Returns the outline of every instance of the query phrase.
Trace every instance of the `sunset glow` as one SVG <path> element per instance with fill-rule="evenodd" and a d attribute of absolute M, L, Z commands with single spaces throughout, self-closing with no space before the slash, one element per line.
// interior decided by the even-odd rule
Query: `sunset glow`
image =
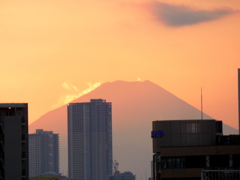
<path fill-rule="evenodd" d="M 94 0 L 89 1 L 65 0 L 20 0 L 0 1 L 0 58 L 1 62 L 0 69 L 1 76 L 0 93 L 2 102 L 29 102 L 30 123 L 45 113 L 91 91 L 102 83 L 118 80 L 132 81 L 149 80 L 157 84 L 194 106 L 200 109 L 200 96 L 201 86 L 203 90 L 203 107 L 205 112 L 214 118 L 221 120 L 232 127 L 237 128 L 237 70 L 240 66 L 240 35 L 240 0 L 204 0 L 200 1 L 180 0 L 155 1 L 147 0 L 138 0 L 130 1 L 124 0 L 104 1 Z"/>
<path fill-rule="evenodd" d="M 61 97 L 60 98 L 58 102 L 58 103 L 53 105 L 52 108 L 56 108 L 66 104 L 72 101 L 77 98 L 82 96 L 90 92 L 95 89 L 101 85 L 101 82 L 93 83 L 95 84 L 89 83 L 87 83 L 88 87 L 88 88 L 82 91 L 79 91 L 77 87 L 73 85 L 66 82 L 62 83 L 62 88 L 68 90 L 68 94 L 66 94 Z"/>

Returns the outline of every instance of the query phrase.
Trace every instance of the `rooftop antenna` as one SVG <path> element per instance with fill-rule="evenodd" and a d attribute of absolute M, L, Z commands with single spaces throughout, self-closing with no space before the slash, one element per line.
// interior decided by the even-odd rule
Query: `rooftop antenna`
<path fill-rule="evenodd" d="M 114 173 L 118 173 L 119 172 L 118 169 L 119 164 L 115 159 L 114 162 Z"/>
<path fill-rule="evenodd" d="M 201 120 L 203 120 L 203 104 L 202 91 L 202 86 L 201 88 Z"/>

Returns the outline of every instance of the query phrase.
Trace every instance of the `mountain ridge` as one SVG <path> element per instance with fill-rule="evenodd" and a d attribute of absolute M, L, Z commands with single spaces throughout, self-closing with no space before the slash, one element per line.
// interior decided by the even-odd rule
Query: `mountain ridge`
<path fill-rule="evenodd" d="M 88 102 L 92 99 L 104 99 L 108 102 L 112 102 L 113 150 L 114 157 L 121 164 L 121 168 L 125 171 L 132 171 L 139 178 L 144 169 L 150 172 L 150 163 L 152 156 L 152 149 L 150 133 L 152 120 L 166 120 L 171 119 L 175 120 L 186 119 L 200 119 L 201 113 L 199 110 L 158 85 L 148 80 L 144 81 L 137 81 L 129 82 L 118 80 L 120 81 L 108 82 L 104 83 L 92 91 L 72 101 L 71 103 L 76 102 Z M 66 172 L 67 140 L 67 104 L 66 104 L 48 112 L 42 116 L 36 121 L 31 124 L 29 128 L 31 132 L 36 129 L 52 130 L 56 133 L 60 133 L 61 161 L 61 170 Z M 209 115 L 204 114 L 204 118 L 212 119 Z"/>

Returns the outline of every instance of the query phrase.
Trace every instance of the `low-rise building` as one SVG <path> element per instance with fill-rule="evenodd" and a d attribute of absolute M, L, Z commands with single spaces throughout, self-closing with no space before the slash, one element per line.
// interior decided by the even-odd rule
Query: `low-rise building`
<path fill-rule="evenodd" d="M 121 172 L 117 171 L 113 174 L 115 175 L 110 176 L 108 180 L 135 180 L 136 179 L 135 175 L 132 174 L 134 173 L 129 172 L 119 173 Z"/>
<path fill-rule="evenodd" d="M 51 131 L 45 131 L 42 129 L 37 129 L 35 134 L 29 134 L 29 177 L 34 177 L 46 174 L 47 173 L 59 173 L 59 134 L 55 134 Z"/>
<path fill-rule="evenodd" d="M 223 136 L 222 131 L 222 122 L 210 119 L 208 120 L 179 120 L 157 121 L 153 122 L 152 136 L 153 142 L 153 180 L 201 180 L 201 172 L 204 170 L 234 170 L 239 178 L 240 180 L 240 135 L 235 135 Z"/>

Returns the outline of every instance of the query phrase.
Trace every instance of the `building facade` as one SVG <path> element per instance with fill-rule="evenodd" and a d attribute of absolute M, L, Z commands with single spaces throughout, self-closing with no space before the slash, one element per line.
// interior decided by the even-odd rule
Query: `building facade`
<path fill-rule="evenodd" d="M 28 103 L 6 103 L 4 104 L 0 104 L 0 180 L 28 180 L 28 122 Z"/>
<path fill-rule="evenodd" d="M 91 101 L 84 103 L 70 103 L 68 106 L 68 166 L 69 170 L 68 172 L 70 180 L 106 180 L 107 176 L 112 175 L 112 110 L 111 103 L 105 101 L 101 99 L 91 99 Z"/>
<path fill-rule="evenodd" d="M 239 176 L 236 178 L 240 178 L 240 139 L 240 135 L 236 135 L 222 136 L 222 122 L 214 120 L 173 120 L 171 121 L 154 121 L 153 124 L 152 134 L 153 144 L 153 180 L 161 180 L 201 180 L 201 171 L 206 170 L 213 172 L 216 170 L 235 170 Z"/>
<path fill-rule="evenodd" d="M 29 134 L 29 176 L 32 177 L 38 176 L 50 173 L 57 174 L 59 173 L 59 134 L 55 134 L 51 131 L 45 131 L 42 129 L 37 129 L 35 134 Z"/>

